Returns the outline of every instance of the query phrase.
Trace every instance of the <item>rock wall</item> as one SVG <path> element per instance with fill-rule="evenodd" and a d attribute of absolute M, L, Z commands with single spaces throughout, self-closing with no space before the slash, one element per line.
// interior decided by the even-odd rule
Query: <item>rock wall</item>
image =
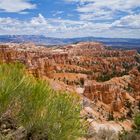
<path fill-rule="evenodd" d="M 93 81 L 93 83 L 89 85 L 90 84 L 85 85 L 84 96 L 85 96 L 91 100 L 95 102 L 100 101 L 104 103 L 105 104 L 110 106 L 111 111 L 120 111 L 123 106 L 124 106 L 124 102 L 126 99 L 126 92 L 122 90 L 121 91 L 118 87 L 111 84 L 99 83 L 94 83 Z"/>

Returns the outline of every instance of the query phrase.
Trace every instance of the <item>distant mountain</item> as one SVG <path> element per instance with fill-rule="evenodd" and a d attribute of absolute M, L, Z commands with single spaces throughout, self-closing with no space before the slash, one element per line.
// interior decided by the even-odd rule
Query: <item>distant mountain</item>
<path fill-rule="evenodd" d="M 88 37 L 72 38 L 60 38 L 46 37 L 42 35 L 0 35 L 0 42 L 5 42 L 3 43 L 9 42 L 18 43 L 33 42 L 38 45 L 38 44 L 43 45 L 61 45 L 75 43 L 83 41 L 85 42 L 88 41 L 95 41 L 103 43 L 108 46 L 110 46 L 120 48 L 125 48 L 130 49 L 128 48 L 140 49 L 140 39 L 136 39 L 122 38 L 109 38 L 93 37 Z"/>
<path fill-rule="evenodd" d="M 0 35 L 0 42 L 2 42 L 7 43 L 5 42 L 18 43 L 33 42 L 36 44 L 49 45 L 55 45 L 64 44 L 62 39 L 56 38 L 47 37 L 40 35 Z"/>

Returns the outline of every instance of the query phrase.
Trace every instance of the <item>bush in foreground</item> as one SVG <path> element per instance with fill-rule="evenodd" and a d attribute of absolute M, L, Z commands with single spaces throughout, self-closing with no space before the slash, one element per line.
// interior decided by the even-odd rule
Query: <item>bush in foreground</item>
<path fill-rule="evenodd" d="M 81 136 L 84 132 L 84 127 L 82 121 L 81 123 L 80 114 L 81 107 L 80 104 L 79 99 L 75 94 L 71 94 L 62 92 L 57 92 L 51 89 L 48 83 L 44 81 L 35 79 L 34 77 L 28 75 L 23 65 L 16 63 L 14 64 L 4 64 L 0 65 L 0 118 L 10 117 L 15 120 L 19 126 L 23 126 L 27 132 L 27 137 L 30 137 L 30 139 L 37 139 L 59 140 L 57 139 L 64 140 L 73 140 Z"/>

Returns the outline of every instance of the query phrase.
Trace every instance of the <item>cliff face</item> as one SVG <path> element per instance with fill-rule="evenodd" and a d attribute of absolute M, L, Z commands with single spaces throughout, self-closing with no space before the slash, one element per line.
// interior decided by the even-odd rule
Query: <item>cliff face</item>
<path fill-rule="evenodd" d="M 106 84 L 94 83 L 91 85 L 85 86 L 84 96 L 88 97 L 91 100 L 96 101 L 94 102 L 100 101 L 104 103 L 105 104 L 109 105 L 112 108 L 109 108 L 113 111 L 121 111 L 119 110 L 123 107 L 124 101 L 126 98 L 126 94 L 125 92 L 120 90 L 118 87 L 114 87 L 114 86 L 110 84 Z"/>
<path fill-rule="evenodd" d="M 97 113 L 98 115 L 97 119 L 108 120 L 109 112 L 113 113 L 113 116 L 117 118 L 128 118 L 129 109 L 137 107 L 140 99 L 140 74 L 139 70 L 140 62 L 140 55 L 134 50 L 119 50 L 107 49 L 103 44 L 94 42 L 90 42 L 86 43 L 82 42 L 82 43 L 67 45 L 69 46 L 47 48 L 40 46 L 36 46 L 32 43 L 26 44 L 12 44 L 12 43 L 0 45 L 0 62 L 13 62 L 17 61 L 21 62 L 26 65 L 27 68 L 30 73 L 37 77 L 47 79 L 50 81 L 54 88 L 64 90 L 74 91 L 78 92 L 83 99 L 83 110 L 88 105 L 92 110 L 95 117 Z M 129 101 L 133 105 L 129 108 L 128 106 Z M 98 116 L 103 116 L 101 118 Z M 97 112 L 95 114 L 93 112 Z"/>
<path fill-rule="evenodd" d="M 26 46 L 22 46 L 15 44 L 10 45 L 12 46 L 5 45 L 1 45 L 0 48 L 0 61 L 5 62 L 15 62 L 17 61 L 22 63 L 25 64 L 28 70 L 37 77 L 47 76 L 48 73 L 46 73 L 50 70 L 51 66 L 50 64 L 51 62 L 48 58 L 48 54 L 43 52 L 44 51 L 39 51 L 37 50 L 39 49 L 34 46 L 30 46 L 30 44 Z"/>

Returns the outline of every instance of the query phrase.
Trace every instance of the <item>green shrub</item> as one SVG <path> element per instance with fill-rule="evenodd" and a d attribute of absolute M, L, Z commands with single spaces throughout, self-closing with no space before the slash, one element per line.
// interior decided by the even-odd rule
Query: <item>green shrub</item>
<path fill-rule="evenodd" d="M 82 122 L 79 121 L 80 116 L 79 113 L 81 109 L 79 104 L 78 106 L 77 103 L 78 101 L 75 96 L 72 96 L 68 95 L 65 93 L 58 92 L 52 99 L 50 103 L 49 101 L 48 108 L 48 113 L 47 111 L 48 116 L 46 121 L 48 128 L 48 135 L 49 139 L 54 140 L 59 140 L 57 139 L 61 138 L 61 140 L 72 140 L 76 139 L 76 136 L 80 136 L 83 132 L 82 126 Z M 68 111 L 69 109 L 69 113 Z"/>
<path fill-rule="evenodd" d="M 0 65 L 0 118 L 2 118 L 3 114 L 7 114 L 16 120 L 19 126 L 23 125 L 27 132 L 27 137 L 29 138 L 39 140 L 37 139 L 59 140 L 57 139 L 64 140 L 73 140 L 80 136 L 84 134 L 85 130 L 84 128 L 84 124 L 80 118 L 80 112 L 81 108 L 80 101 L 77 95 L 68 93 L 61 92 L 57 92 L 51 89 L 48 83 L 44 81 L 35 79 L 33 76 L 29 76 L 25 71 L 25 68 L 21 64 L 15 63 L 17 64 L 4 64 Z"/>
<path fill-rule="evenodd" d="M 136 114 L 136 116 L 134 118 L 134 123 L 136 127 L 136 129 L 139 133 L 140 131 L 140 113 Z"/>
<path fill-rule="evenodd" d="M 6 113 L 7 110 L 8 112 L 10 108 L 13 108 L 14 102 L 16 99 L 13 98 L 18 98 L 20 93 L 21 91 L 22 93 L 22 89 L 24 86 L 24 80 L 26 79 L 25 76 L 27 76 L 23 74 L 25 69 L 24 69 L 23 65 L 17 63 L 15 64 L 4 64 L 0 65 L 0 116 L 1 118 L 2 114 Z"/>

